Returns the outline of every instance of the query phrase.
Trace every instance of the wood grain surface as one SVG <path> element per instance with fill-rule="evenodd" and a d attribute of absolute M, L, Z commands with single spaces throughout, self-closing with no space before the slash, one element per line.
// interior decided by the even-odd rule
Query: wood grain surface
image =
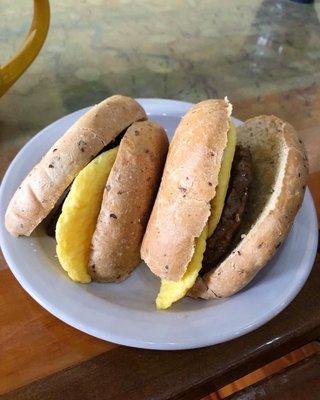
<path fill-rule="evenodd" d="M 291 366 L 286 368 L 280 372 L 263 380 L 260 382 L 226 398 L 226 400 L 246 400 L 250 399 L 259 400 L 297 400 L 318 400 L 320 391 L 320 354 L 319 352 Z"/>
<path fill-rule="evenodd" d="M 320 336 L 320 299 L 318 295 L 320 284 L 320 259 L 318 258 L 310 277 L 301 292 L 287 308 L 274 319 L 254 332 L 229 342 L 202 349 L 175 352 L 142 350 L 118 346 L 73 367 L 61 371 L 16 390 L 3 395 L 2 399 L 33 399 L 61 399 L 61 394 L 67 399 L 130 399 L 134 400 L 153 399 L 191 399 L 198 398 L 216 390 L 271 361 L 311 341 Z M 18 369 L 19 358 L 16 356 L 17 364 L 14 369 Z"/>
<path fill-rule="evenodd" d="M 268 377 L 280 372 L 284 369 L 289 367 L 306 358 L 320 351 L 320 342 L 312 342 L 298 349 L 293 351 L 278 359 L 267 364 L 260 368 L 233 382 L 218 390 L 218 392 L 212 394 L 201 400 L 212 400 L 212 396 L 214 400 L 215 400 L 215 395 L 219 399 L 224 399 L 229 396 L 247 387 L 251 386 L 260 381 Z"/>
<path fill-rule="evenodd" d="M 80 362 L 115 347 L 115 345 L 95 338 L 79 331 L 62 322 L 50 314 L 33 300 L 21 287 L 8 268 L 0 271 L 0 394 L 29 382 Z"/>

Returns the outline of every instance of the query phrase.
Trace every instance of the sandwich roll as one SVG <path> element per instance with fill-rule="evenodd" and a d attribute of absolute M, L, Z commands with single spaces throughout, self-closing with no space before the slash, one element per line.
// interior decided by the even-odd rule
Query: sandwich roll
<path fill-rule="evenodd" d="M 140 105 L 132 98 L 117 95 L 109 98 L 94 107 L 84 115 L 73 125 L 66 132 L 50 149 L 42 159 L 31 171 L 18 188 L 10 202 L 5 217 L 5 226 L 10 233 L 15 236 L 24 235 L 29 236 L 35 228 L 48 214 L 53 208 L 61 196 L 79 172 L 109 143 L 117 137 L 120 133 L 134 122 L 146 119 L 146 114 Z"/>
<path fill-rule="evenodd" d="M 121 141 L 116 159 L 107 181 L 103 196 L 101 208 L 93 236 L 88 271 L 92 278 L 99 281 L 123 281 L 140 261 L 140 250 L 142 239 L 160 181 L 163 167 L 165 162 L 168 146 L 168 140 L 164 130 L 158 124 L 149 121 L 133 123 Z"/>
<path fill-rule="evenodd" d="M 88 283 L 92 279 L 98 281 L 112 282 L 124 280 L 128 275 L 140 262 L 140 248 L 145 228 L 159 183 L 168 147 L 168 141 L 164 130 L 157 124 L 150 121 L 144 121 L 132 124 L 125 133 L 118 147 L 113 148 L 99 155 L 82 170 L 75 179 L 65 200 L 56 227 L 57 255 L 61 266 L 65 269 L 72 280 L 82 283 Z"/>
<path fill-rule="evenodd" d="M 157 301 L 158 308 L 167 308 L 175 301 L 184 296 L 194 283 L 201 267 L 206 238 L 209 231 L 213 231 L 219 220 L 228 183 L 236 140 L 234 127 L 230 123 L 232 108 L 231 104 L 226 100 L 206 100 L 191 108 L 178 126 L 170 147 L 161 183 L 157 197 L 142 244 L 141 254 L 151 270 L 162 279 L 162 285 Z M 220 165 L 224 167 L 220 173 Z"/>
<path fill-rule="evenodd" d="M 201 234 L 209 218 L 211 211 L 210 201 L 215 197 L 219 171 L 217 167 L 221 162 L 227 143 L 227 136 L 229 129 L 232 106 L 227 100 L 207 100 L 196 105 L 183 117 L 176 131 L 170 146 L 157 198 L 151 214 L 141 249 L 141 255 L 153 273 L 162 278 L 173 281 L 179 281 L 184 274 L 194 252 L 195 241 Z"/>
<path fill-rule="evenodd" d="M 197 280 L 189 295 L 195 297 L 210 299 L 228 297 L 239 291 L 250 282 L 257 273 L 271 258 L 282 244 L 292 225 L 294 218 L 302 203 L 308 174 L 308 164 L 305 150 L 294 128 L 289 124 L 274 116 L 261 116 L 250 119 L 237 128 L 238 143 L 250 148 L 254 170 L 254 177 L 249 195 L 246 214 L 237 238 L 229 255 L 218 265 Z"/>
<path fill-rule="evenodd" d="M 252 118 L 236 130 L 230 120 L 232 107 L 227 99 L 204 101 L 192 107 L 178 126 L 170 147 L 160 187 L 142 244 L 141 255 L 153 273 L 161 278 L 161 284 L 156 303 L 158 309 L 165 309 L 186 295 L 207 299 L 227 297 L 242 289 L 270 259 L 284 240 L 302 203 L 308 171 L 308 166 L 304 148 L 292 126 L 276 117 L 264 116 Z"/>

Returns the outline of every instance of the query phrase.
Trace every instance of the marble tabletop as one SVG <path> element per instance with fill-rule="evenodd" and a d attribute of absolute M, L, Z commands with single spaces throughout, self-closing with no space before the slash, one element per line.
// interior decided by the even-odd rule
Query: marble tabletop
<path fill-rule="evenodd" d="M 260 114 L 274 114 L 294 124 L 307 149 L 310 165 L 309 183 L 320 214 L 320 3 L 305 5 L 286 0 L 74 0 L 51 0 L 51 28 L 41 52 L 27 71 L 0 100 L 0 179 L 18 150 L 37 132 L 60 117 L 117 93 L 138 97 L 159 97 L 195 102 L 208 98 L 228 96 L 234 106 L 234 115 L 242 120 Z M 0 394 L 49 376 L 49 386 L 40 382 L 26 390 L 6 395 L 8 399 L 29 398 L 26 393 L 40 393 L 48 387 L 55 388 L 56 397 L 48 394 L 36 398 L 58 398 L 65 381 L 74 377 L 74 389 L 91 368 L 108 368 L 109 377 L 127 385 L 122 386 L 130 398 L 145 398 L 157 386 L 162 391 L 157 398 L 165 399 L 171 389 L 180 394 L 189 384 L 191 392 L 202 381 L 211 382 L 221 375 L 216 387 L 228 381 L 228 359 L 233 359 L 234 365 L 243 366 L 244 355 L 252 361 L 256 356 L 255 367 L 261 362 L 261 353 L 268 360 L 311 338 L 310 333 L 319 328 L 320 314 L 310 310 L 318 310 L 319 262 L 304 291 L 287 310 L 268 325 L 236 342 L 193 352 L 196 370 L 187 371 L 189 365 L 187 353 L 163 354 L 130 350 L 93 338 L 66 325 L 45 311 L 25 293 L 14 279 L 0 253 L 0 377 Z M 28 30 L 32 15 L 32 0 L 0 0 L 0 65 L 17 50 Z M 141 370 L 150 377 L 137 386 L 134 375 L 127 379 L 127 363 L 138 368 L 137 359 Z M 162 372 L 158 378 L 152 375 L 154 361 Z M 188 383 L 183 380 L 188 372 L 192 378 Z M 93 379 L 90 386 L 100 390 Z M 170 374 L 171 385 L 165 384 Z M 101 353 L 99 360 L 91 358 Z M 60 375 L 49 375 L 59 371 Z"/>
<path fill-rule="evenodd" d="M 78 0 L 51 1 L 51 24 L 46 43 L 35 61 L 22 77 L 0 100 L 0 122 L 1 164 L 7 164 L 17 150 L 39 130 L 56 119 L 68 113 L 97 102 L 114 93 L 120 93 L 138 97 L 157 97 L 177 99 L 194 102 L 207 98 L 228 96 L 234 103 L 246 99 L 311 86 L 320 79 L 320 2 L 313 5 L 302 5 L 290 1 L 272 0 L 166 0 L 162 1 L 148 0 Z M 1 47 L 0 63 L 4 62 L 17 49 L 29 27 L 32 13 L 32 0 L 2 0 L 0 4 L 1 23 L 0 28 Z"/>

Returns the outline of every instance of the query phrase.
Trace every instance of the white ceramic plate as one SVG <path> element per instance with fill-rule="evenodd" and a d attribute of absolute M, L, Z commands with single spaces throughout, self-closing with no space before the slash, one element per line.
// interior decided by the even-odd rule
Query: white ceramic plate
<path fill-rule="evenodd" d="M 4 227 L 4 213 L 9 200 L 21 181 L 33 166 L 49 148 L 87 109 L 83 109 L 66 116 L 45 128 L 26 144 L 13 161 L 3 180 L 0 195 L 0 232 L 2 250 L 9 266 L 17 279 L 23 287 L 34 299 L 55 316 L 76 328 L 89 334 L 112 342 L 135 347 L 157 349 L 186 349 L 206 346 L 229 340 L 251 331 L 270 320 L 288 305 L 300 290 L 309 275 L 315 257 L 317 238 L 316 216 L 311 196 L 307 190 L 302 208 L 297 216 L 293 227 L 286 241 L 272 261 L 260 272 L 251 284 L 239 293 L 228 299 L 215 301 L 204 301 L 185 298 L 166 311 L 159 312 L 155 310 L 154 302 L 159 286 L 159 279 L 154 276 L 143 263 L 138 267 L 126 281 L 120 284 L 76 284 L 69 280 L 61 268 L 55 255 L 55 241 L 44 234 L 41 227 L 29 238 L 14 238 L 7 233 Z M 191 104 L 177 101 L 157 99 L 141 99 L 140 101 L 150 118 L 162 124 L 171 138 L 176 126 Z"/>

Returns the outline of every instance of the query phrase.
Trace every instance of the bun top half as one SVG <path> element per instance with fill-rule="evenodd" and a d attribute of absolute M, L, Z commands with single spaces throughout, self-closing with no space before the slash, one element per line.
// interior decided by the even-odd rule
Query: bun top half
<path fill-rule="evenodd" d="M 193 255 L 195 246 L 195 241 L 201 234 L 211 213 L 210 204 L 215 195 L 223 154 L 227 144 L 227 135 L 229 130 L 232 107 L 226 98 L 225 100 L 206 100 L 195 105 L 182 119 L 177 128 L 169 150 L 159 191 L 148 224 L 141 248 L 141 255 L 153 273 L 164 279 L 176 281 L 182 278 Z"/>
<path fill-rule="evenodd" d="M 125 96 L 115 95 L 103 101 L 91 109 L 69 128 L 65 134 L 53 145 L 42 159 L 31 171 L 23 181 L 13 196 L 8 206 L 5 218 L 5 225 L 8 231 L 14 236 L 25 235 L 29 236 L 36 227 L 51 211 L 60 197 L 80 171 L 109 143 L 120 133 L 134 122 L 146 119 L 146 115 L 142 107 L 133 99 Z"/>

